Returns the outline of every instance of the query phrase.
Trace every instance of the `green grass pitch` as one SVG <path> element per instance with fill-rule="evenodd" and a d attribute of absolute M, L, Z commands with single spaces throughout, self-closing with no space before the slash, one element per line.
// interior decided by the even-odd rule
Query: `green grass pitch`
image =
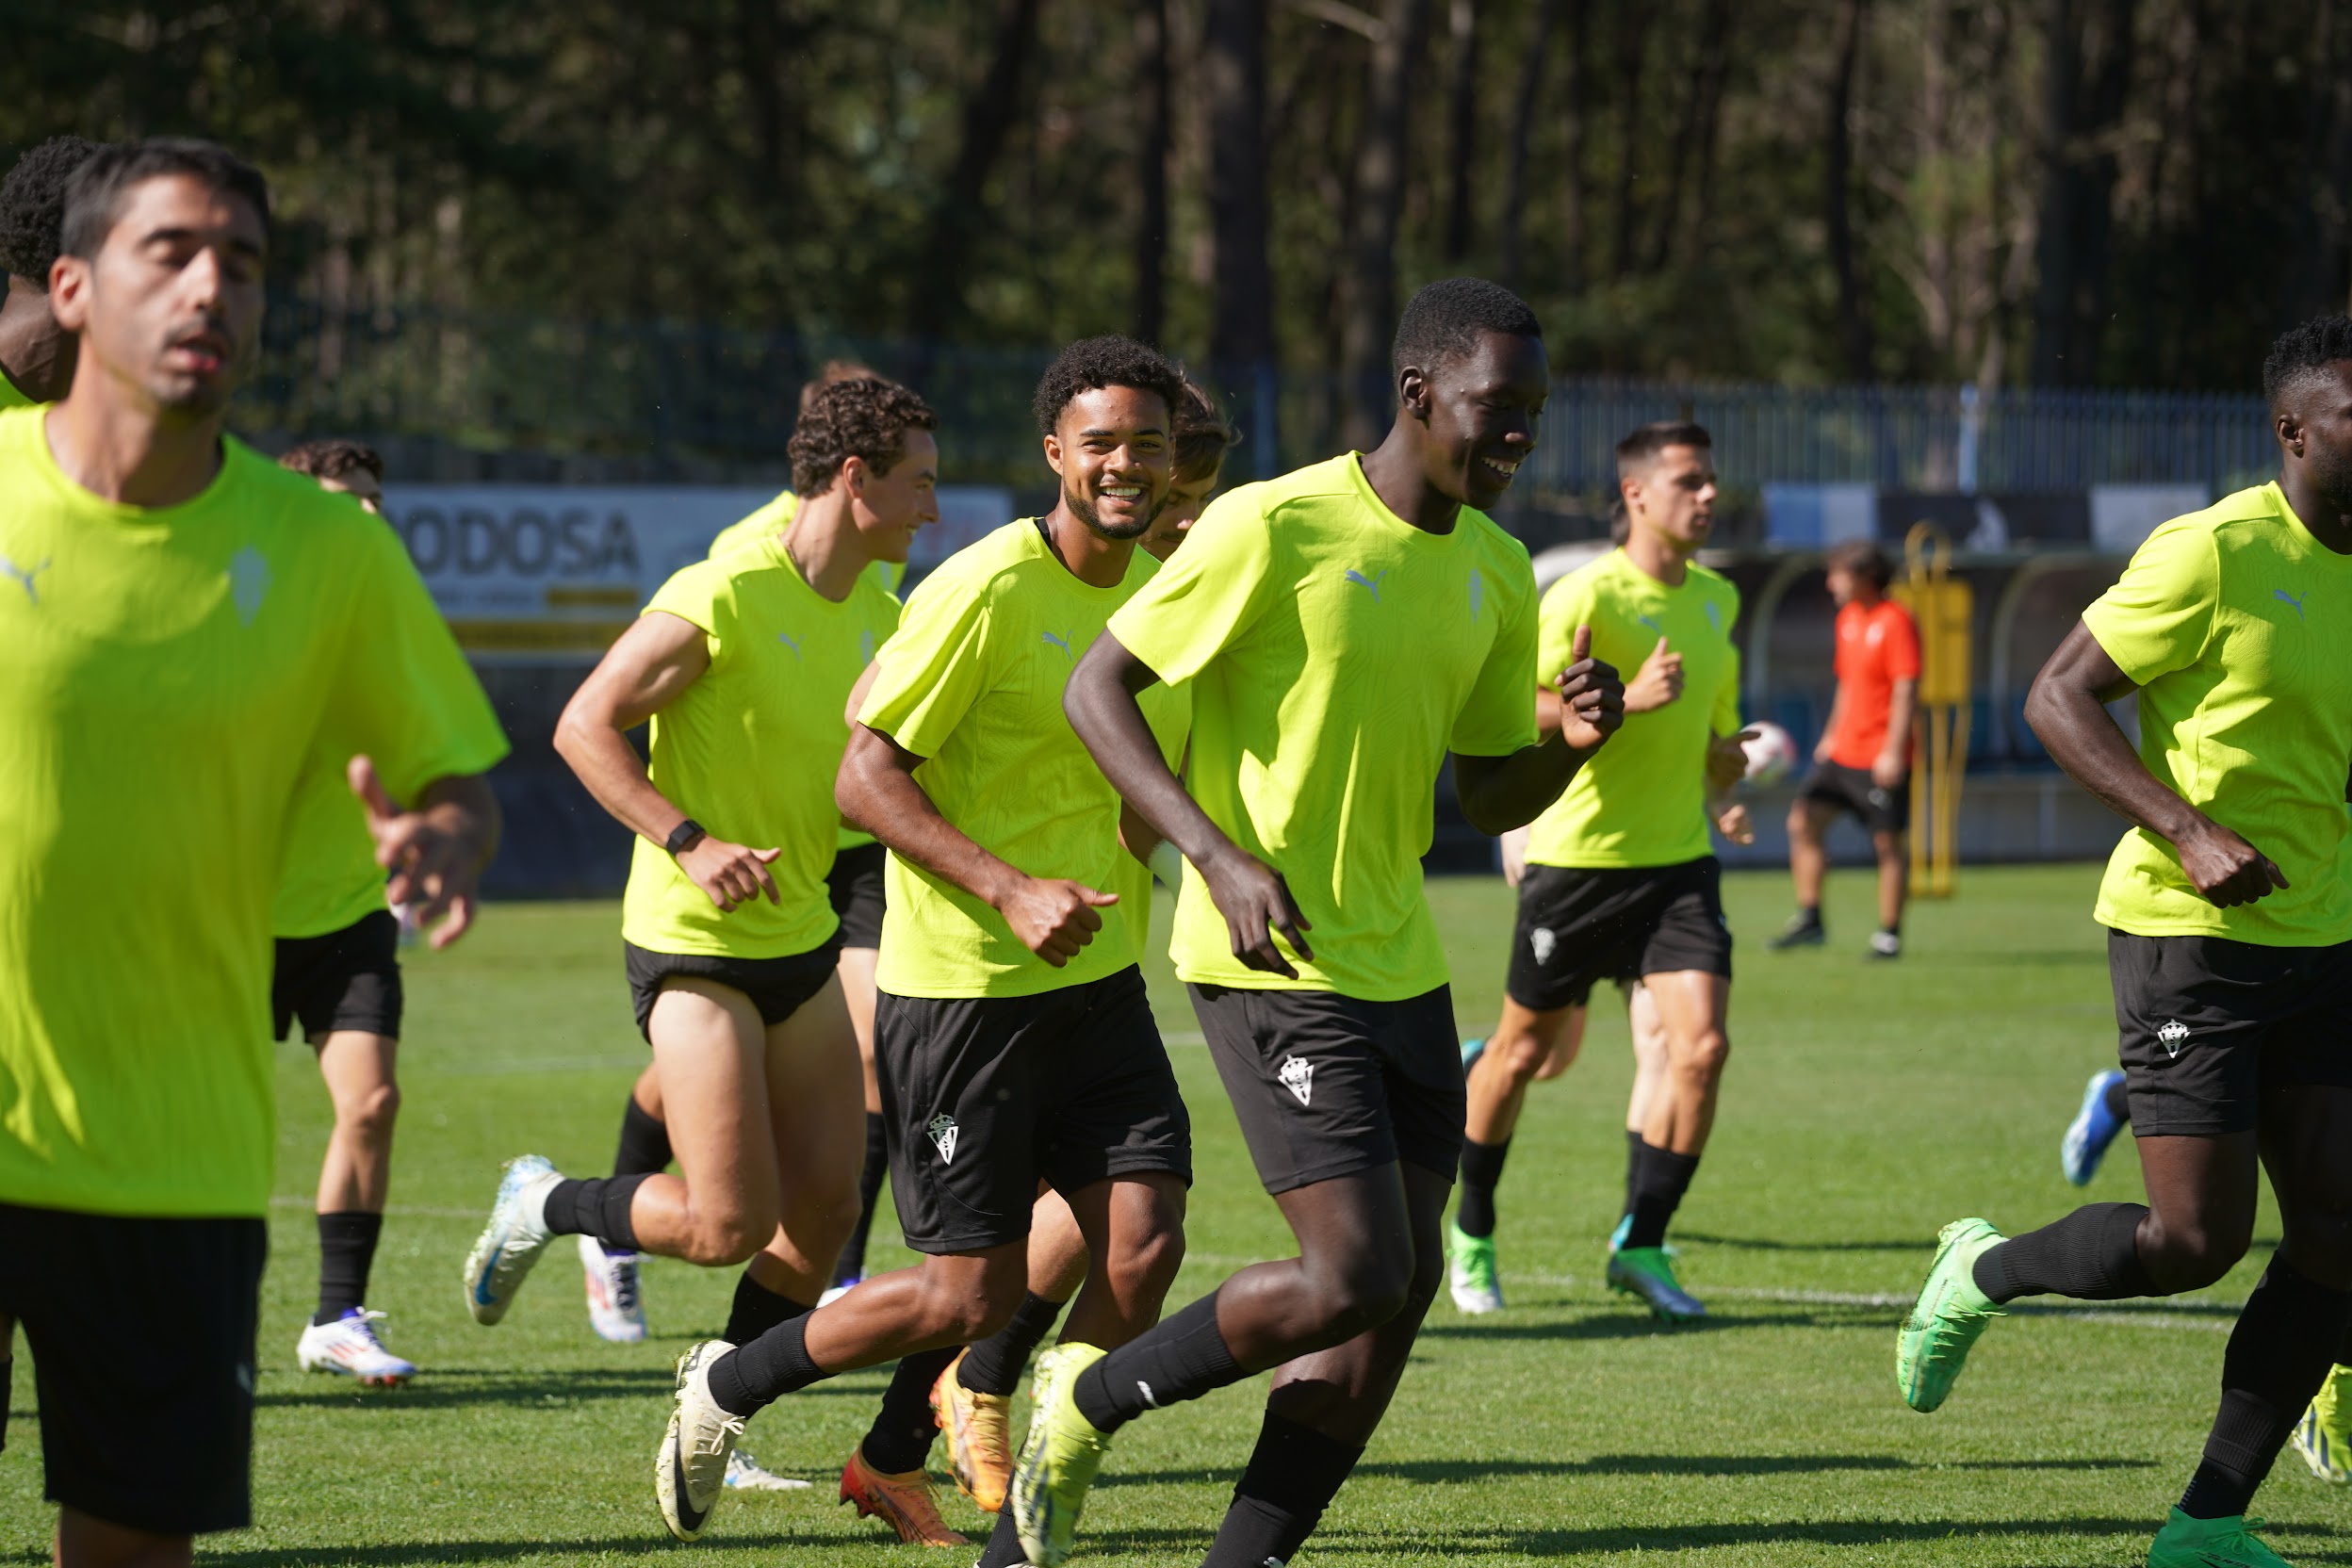
<path fill-rule="evenodd" d="M 2027 1312 L 1992 1329 L 1948 1407 L 1926 1418 L 1902 1408 L 1891 1377 L 1892 1332 L 1944 1220 L 1980 1212 L 2011 1231 L 2048 1221 L 2081 1200 L 2059 1177 L 2055 1144 L 2088 1072 L 2114 1059 L 2101 933 L 2088 920 L 2096 867 L 1969 870 L 1956 902 L 1918 906 L 1900 964 L 1866 962 L 1868 883 L 1854 872 L 1833 880 L 1829 949 L 1777 956 L 1762 947 L 1788 903 L 1785 876 L 1731 875 L 1725 892 L 1739 945 L 1732 1060 L 1713 1144 L 1676 1227 L 1686 1282 L 1714 1312 L 1703 1330 L 1660 1330 L 1601 1287 L 1602 1247 L 1620 1202 L 1629 1049 L 1613 1004 L 1570 1076 L 1533 1093 L 1502 1191 L 1501 1257 L 1510 1312 L 1472 1321 L 1440 1298 L 1389 1419 L 1301 1560 L 1354 1568 L 1394 1563 L 1983 1564 L 2135 1564 L 2195 1460 L 2212 1409 L 2226 1331 L 2278 1233 L 2266 1210 L 2254 1257 L 2206 1295 L 2146 1307 Z M 590 1335 L 569 1243 L 558 1242 L 504 1325 L 483 1331 L 465 1317 L 456 1275 L 506 1156 L 535 1150 L 581 1175 L 607 1169 L 625 1090 L 645 1054 L 629 1017 L 613 906 L 499 906 L 455 952 L 414 956 L 394 1199 L 370 1304 L 390 1313 L 386 1341 L 424 1368 L 410 1389 L 375 1395 L 293 1369 L 293 1341 L 312 1301 L 317 1256 L 308 1201 L 328 1110 L 306 1049 L 279 1046 L 283 1133 L 262 1331 L 254 1530 L 204 1541 L 199 1560 L 244 1565 L 574 1564 L 676 1553 L 719 1566 L 972 1560 L 899 1544 L 832 1500 L 839 1465 L 869 1420 L 884 1373 L 858 1373 L 790 1397 L 753 1422 L 746 1446 L 767 1464 L 817 1481 L 817 1492 L 729 1497 L 700 1545 L 671 1544 L 655 1513 L 651 1470 L 676 1354 L 722 1323 L 733 1273 L 649 1262 L 650 1343 L 612 1348 Z M 1203 1553 L 1256 1429 L 1263 1379 L 1129 1427 L 1089 1510 L 1081 1545 L 1102 1561 L 1189 1565 Z M 1160 960 L 1152 978 L 1200 1139 L 1187 1264 L 1171 1302 L 1189 1300 L 1241 1263 L 1284 1253 L 1288 1237 L 1256 1183 L 1188 1007 Z M 1496 878 L 1434 882 L 1464 1031 L 1483 1032 L 1498 998 L 1511 902 Z M 2352 1562 L 2352 1497 L 2314 1483 L 2290 1453 L 2258 1502 L 2285 1554 L 2301 1562 Z M 29 1365 L 19 1356 L 0 1478 L 0 1561 L 48 1560 Z M 2135 1158 L 2119 1146 L 2088 1196 L 2138 1198 Z M 885 1205 L 870 1266 L 905 1261 Z M 987 1524 L 948 1488 L 949 1521 L 978 1536 Z"/>

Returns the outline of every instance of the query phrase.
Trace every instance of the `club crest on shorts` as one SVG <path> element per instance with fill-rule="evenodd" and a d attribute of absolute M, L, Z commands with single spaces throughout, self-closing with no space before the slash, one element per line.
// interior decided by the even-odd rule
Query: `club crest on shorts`
<path fill-rule="evenodd" d="M 1296 1098 L 1302 1106 L 1310 1105 L 1314 1065 L 1306 1059 L 1293 1055 L 1284 1058 L 1278 1069 L 1277 1078 Z"/>
<path fill-rule="evenodd" d="M 2190 1030 L 2186 1024 L 2176 1019 L 2165 1022 L 2157 1032 L 2157 1037 L 2166 1050 L 2169 1058 L 2177 1059 L 2182 1046 L 2186 1044 L 2190 1036 Z"/>
<path fill-rule="evenodd" d="M 943 1163 L 952 1164 L 959 1135 L 959 1126 L 952 1116 L 941 1114 L 935 1117 L 926 1126 L 927 1135 L 939 1149 Z"/>
<path fill-rule="evenodd" d="M 1536 927 L 1529 933 L 1529 941 L 1532 956 L 1539 966 L 1547 964 L 1557 946 L 1556 933 L 1548 927 Z"/>

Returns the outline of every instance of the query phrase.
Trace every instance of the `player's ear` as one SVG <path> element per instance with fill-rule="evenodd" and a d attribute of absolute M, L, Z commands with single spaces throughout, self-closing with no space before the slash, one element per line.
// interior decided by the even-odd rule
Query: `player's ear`
<path fill-rule="evenodd" d="M 1063 449 L 1056 432 L 1049 432 L 1042 438 L 1044 456 L 1049 466 L 1057 476 L 1063 474 Z"/>
<path fill-rule="evenodd" d="M 862 499 L 868 474 L 867 466 L 862 457 L 853 454 L 844 459 L 839 471 L 839 477 L 845 489 L 845 493 L 854 499 Z"/>
<path fill-rule="evenodd" d="M 1397 391 L 1400 406 L 1418 421 L 1426 424 L 1429 418 L 1431 399 L 1430 384 L 1425 372 L 1420 368 L 1408 366 L 1399 370 L 1397 376 Z"/>
<path fill-rule="evenodd" d="M 87 324 L 91 266 L 86 258 L 61 253 L 54 262 L 50 272 L 48 291 L 51 312 L 62 329 L 69 333 L 78 333 Z"/>
<path fill-rule="evenodd" d="M 2304 435 L 2303 423 L 2298 414 L 2291 409 L 2279 409 L 2273 414 L 2274 430 L 2279 442 L 2298 458 L 2304 455 Z"/>

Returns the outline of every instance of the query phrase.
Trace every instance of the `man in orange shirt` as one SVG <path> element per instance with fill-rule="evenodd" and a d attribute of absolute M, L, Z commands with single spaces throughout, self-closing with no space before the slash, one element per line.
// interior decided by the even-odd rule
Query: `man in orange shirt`
<path fill-rule="evenodd" d="M 1873 541 L 1851 541 L 1832 548 L 1827 561 L 1828 586 L 1839 608 L 1835 629 L 1837 691 L 1830 717 L 1787 825 L 1798 909 L 1772 946 L 1776 950 L 1820 944 L 1826 939 L 1820 909 L 1827 831 L 1840 813 L 1852 811 L 1870 834 L 1878 866 L 1880 929 L 1870 939 L 1872 956 L 1889 960 L 1901 955 L 1901 918 L 1907 889 L 1907 796 L 1921 653 L 1918 630 L 1908 611 L 1886 596 L 1893 567 Z"/>

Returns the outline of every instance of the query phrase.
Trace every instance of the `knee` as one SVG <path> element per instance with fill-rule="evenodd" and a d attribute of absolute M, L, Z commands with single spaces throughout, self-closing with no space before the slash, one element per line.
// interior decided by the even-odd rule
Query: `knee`
<path fill-rule="evenodd" d="M 1787 831 L 1791 841 L 1810 846 L 1814 841 L 1815 833 L 1811 816 L 1803 799 L 1791 807 L 1787 822 Z"/>
<path fill-rule="evenodd" d="M 396 1084 L 386 1082 L 373 1086 L 337 1104 L 337 1122 L 342 1132 L 367 1145 L 376 1146 L 389 1140 L 394 1129 L 400 1102 L 400 1093 Z"/>
<path fill-rule="evenodd" d="M 1315 1316 L 1326 1344 L 1339 1344 L 1387 1322 L 1408 1307 L 1420 1273 L 1418 1259 L 1411 1268 L 1386 1258 L 1362 1260 L 1352 1266 L 1315 1274 Z"/>
<path fill-rule="evenodd" d="M 2283 1250 L 2297 1272 L 2328 1289 L 2352 1290 L 2352 1209 L 2297 1204 L 2282 1215 Z"/>
<path fill-rule="evenodd" d="M 1684 1047 L 1674 1054 L 1674 1070 L 1682 1077 L 1690 1082 L 1711 1085 L 1719 1078 L 1727 1061 L 1731 1047 L 1727 1034 L 1720 1029 L 1708 1028 L 1696 1035 Z"/>
<path fill-rule="evenodd" d="M 1181 1225 L 1166 1227 L 1116 1248 L 1105 1261 L 1105 1273 L 1117 1296 L 1123 1299 L 1164 1297 L 1172 1284 L 1184 1257 L 1185 1244 Z"/>
<path fill-rule="evenodd" d="M 1521 1030 L 1490 1044 L 1488 1050 L 1510 1089 L 1521 1088 L 1535 1080 L 1552 1054 L 1549 1042 L 1533 1030 Z M 1559 1070 L 1566 1070 L 1564 1061 Z"/>
<path fill-rule="evenodd" d="M 2153 1226 L 2141 1232 L 2143 1246 L 2149 1244 L 2145 1260 L 2152 1276 L 2167 1293 L 2204 1288 L 2219 1282 L 2244 1256 L 2251 1242 L 2250 1226 L 2213 1221 L 2200 1217 L 2167 1221 L 2158 1217 Z"/>
<path fill-rule="evenodd" d="M 682 1260 L 705 1267 L 724 1267 L 745 1264 L 761 1250 L 776 1233 L 776 1221 L 748 1212 L 720 1215 L 696 1215 L 688 1229 L 680 1253 Z"/>
<path fill-rule="evenodd" d="M 997 1269 L 927 1280 L 920 1309 L 921 1338 L 945 1343 L 971 1344 L 997 1333 L 1009 1323 L 1021 1299 L 1025 1278 L 1011 1275 L 1009 1284 Z"/>

